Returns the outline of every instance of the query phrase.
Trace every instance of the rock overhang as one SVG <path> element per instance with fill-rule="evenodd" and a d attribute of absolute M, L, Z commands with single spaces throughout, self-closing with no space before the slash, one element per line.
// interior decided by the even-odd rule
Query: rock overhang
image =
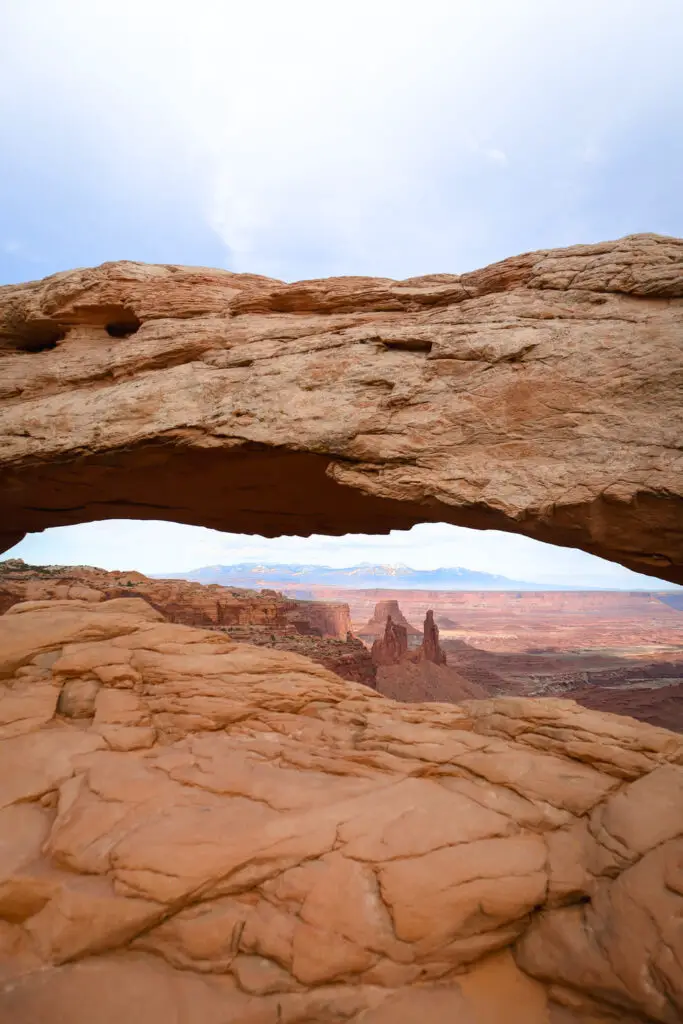
<path fill-rule="evenodd" d="M 343 278 L 287 284 L 254 275 L 199 268 L 113 263 L 0 289 L 0 536 L 8 548 L 26 532 L 101 518 L 167 519 L 219 529 L 267 535 L 386 531 L 432 521 L 518 532 L 552 543 L 574 546 L 666 580 L 683 583 L 683 354 L 683 240 L 641 234 L 608 243 L 526 254 L 466 275 L 432 275 L 396 283 L 385 279 Z"/>

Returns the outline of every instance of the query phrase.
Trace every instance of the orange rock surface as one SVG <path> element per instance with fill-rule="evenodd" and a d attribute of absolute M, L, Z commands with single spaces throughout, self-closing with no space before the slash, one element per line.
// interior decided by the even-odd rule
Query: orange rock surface
<path fill-rule="evenodd" d="M 221 632 L 236 642 L 268 647 L 275 650 L 289 651 L 311 659 L 344 679 L 365 684 L 374 688 L 376 684 L 376 668 L 370 652 L 362 641 L 349 633 L 346 638 L 324 638 L 282 630 L 274 631 L 261 627 L 221 627 Z"/>
<path fill-rule="evenodd" d="M 680 332 L 683 321 L 683 241 L 647 233 L 601 243 L 527 253 L 464 275 L 436 274 L 401 281 L 352 277 L 291 283 L 203 268 L 120 262 L 55 274 L 42 281 L 0 287 L 0 542 L 8 548 L 29 530 L 114 517 L 164 519 L 259 535 L 373 533 L 432 521 L 520 532 L 552 543 L 578 547 L 652 575 L 683 583 L 683 490 Z"/>
<path fill-rule="evenodd" d="M 419 660 L 429 662 L 438 665 L 445 665 L 447 660 L 446 656 L 439 642 L 439 629 L 434 620 L 434 615 L 431 609 L 427 611 L 423 627 L 423 639 L 422 643 L 416 651 L 416 655 Z"/>
<path fill-rule="evenodd" d="M 683 1014 L 683 739 L 671 733 L 559 700 L 491 699 L 462 705 L 395 703 L 293 654 L 236 644 L 217 632 L 170 622 L 140 599 L 27 601 L 0 618 L 0 1021 L 15 1024 L 229 1024 L 432 1024 L 551 1024 L 653 1021 L 678 1024 Z"/>

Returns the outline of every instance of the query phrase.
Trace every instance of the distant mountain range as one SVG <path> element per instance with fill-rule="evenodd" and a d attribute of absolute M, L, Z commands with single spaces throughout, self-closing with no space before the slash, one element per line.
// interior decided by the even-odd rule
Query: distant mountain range
<path fill-rule="evenodd" d="M 606 588 L 584 587 L 513 580 L 504 576 L 475 571 L 459 567 L 430 570 L 416 570 L 404 565 L 377 565 L 365 563 L 345 568 L 335 568 L 317 565 L 240 563 L 235 565 L 213 565 L 182 573 L 157 574 L 156 578 L 175 578 L 191 580 L 206 584 L 215 583 L 226 586 L 246 587 L 253 589 L 270 588 L 279 589 L 314 585 L 364 589 L 401 589 L 410 590 L 423 589 L 446 590 L 518 590 L 532 591 L 555 590 L 602 589 Z"/>

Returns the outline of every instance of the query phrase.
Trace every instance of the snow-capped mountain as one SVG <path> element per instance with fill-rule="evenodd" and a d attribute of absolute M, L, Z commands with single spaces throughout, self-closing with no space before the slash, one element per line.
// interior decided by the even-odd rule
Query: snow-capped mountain
<path fill-rule="evenodd" d="M 525 581 L 512 580 L 504 576 L 475 571 L 459 567 L 443 568 L 432 570 L 415 570 L 404 564 L 380 565 L 366 563 L 344 568 L 317 565 L 241 563 L 233 565 L 213 565 L 182 573 L 166 573 L 162 578 L 182 578 L 208 584 L 213 583 L 258 589 L 272 587 L 312 585 L 367 589 L 384 588 L 399 589 L 470 590 L 562 590 L 575 588 L 559 585 L 545 584 L 541 585 Z"/>

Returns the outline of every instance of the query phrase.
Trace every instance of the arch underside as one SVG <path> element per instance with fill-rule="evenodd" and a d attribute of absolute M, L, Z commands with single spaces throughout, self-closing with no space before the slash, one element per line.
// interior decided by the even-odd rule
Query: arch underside
<path fill-rule="evenodd" d="M 26 534 L 54 526 L 117 518 L 170 521 L 268 537 L 294 535 L 364 533 L 380 534 L 426 522 L 447 522 L 472 528 L 518 532 L 551 543 L 582 548 L 603 557 L 614 558 L 614 548 L 602 543 L 576 543 L 578 538 L 590 533 L 629 537 L 637 528 L 639 537 L 648 537 L 650 554 L 619 552 L 619 561 L 631 568 L 683 583 L 683 576 L 655 550 L 667 521 L 672 535 L 680 526 L 683 509 L 680 502 L 671 503 L 646 493 L 627 505 L 602 497 L 589 504 L 553 508 L 547 521 L 541 516 L 513 522 L 493 507 L 475 504 L 455 506 L 436 500 L 424 503 L 379 496 L 336 482 L 335 474 L 348 468 L 319 455 L 247 445 L 229 451 L 175 447 L 160 443 L 48 464 L 40 463 L 5 472 L 0 479 L 3 494 L 22 498 L 14 508 L 7 508 L 7 549 Z"/>
<path fill-rule="evenodd" d="M 683 361 L 683 243 L 653 235 L 518 257 L 468 276 L 438 275 L 404 282 L 350 278 L 292 285 L 223 271 L 116 263 L 0 290 L 0 540 L 5 550 L 27 533 L 53 526 L 110 518 L 163 519 L 262 536 L 385 532 L 423 522 L 446 522 L 483 529 L 512 530 L 555 544 L 577 547 L 662 579 L 683 583 Z"/>

